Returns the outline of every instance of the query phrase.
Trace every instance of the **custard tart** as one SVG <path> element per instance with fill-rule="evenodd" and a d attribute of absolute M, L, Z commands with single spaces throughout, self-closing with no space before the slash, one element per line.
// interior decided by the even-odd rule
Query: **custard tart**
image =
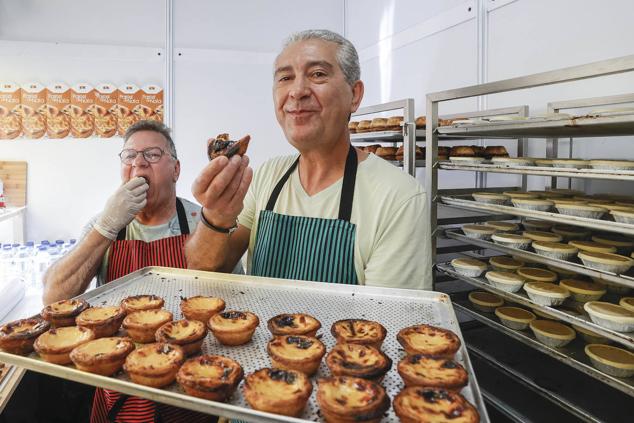
<path fill-rule="evenodd" d="M 350 343 L 368 345 L 380 349 L 383 342 L 387 334 L 387 330 L 378 322 L 360 319 L 347 319 L 335 322 L 331 327 L 331 335 L 335 338 L 337 343 Z"/>
<path fill-rule="evenodd" d="M 124 363 L 127 356 L 135 347 L 133 342 L 130 338 L 124 337 L 107 337 L 93 340 L 85 343 L 73 349 L 70 354 L 71 360 L 79 370 L 85 371 L 106 376 L 110 376 L 120 370 Z"/>
<path fill-rule="evenodd" d="M 252 313 L 247 311 L 226 311 L 214 315 L 209 319 L 208 326 L 217 340 L 222 344 L 232 346 L 245 344 L 250 341 L 259 323 L 259 317 Z"/>
<path fill-rule="evenodd" d="M 477 409 L 462 396 L 458 393 L 442 389 L 423 387 L 406 387 L 395 397 L 393 406 L 396 414 L 402 423 L 439 422 L 464 423 L 476 423 L 480 421 L 480 417 Z"/>
<path fill-rule="evenodd" d="M 432 357 L 420 354 L 404 357 L 398 364 L 398 371 L 404 381 L 406 386 L 420 386 L 438 388 L 455 391 L 459 391 L 468 384 L 468 374 L 462 365 L 450 359 Z"/>
<path fill-rule="evenodd" d="M 84 299 L 69 299 L 67 300 L 62 300 L 51 304 L 45 307 L 41 312 L 42 318 L 50 322 L 52 327 L 75 326 L 75 318 L 82 312 L 90 306 Z"/>
<path fill-rule="evenodd" d="M 66 326 L 64 327 L 53 328 L 39 336 L 34 343 L 34 348 L 41 358 L 48 362 L 65 365 L 71 363 L 70 352 L 76 347 L 92 340 L 96 337 L 91 329 L 77 326 Z"/>
<path fill-rule="evenodd" d="M 244 373 L 242 368 L 238 362 L 227 357 L 216 355 L 203 355 L 187 360 L 180 368 L 176 376 L 177 381 L 188 395 L 213 401 L 219 401 L 224 402 L 232 395 L 243 377 Z"/>
<path fill-rule="evenodd" d="M 298 335 L 284 335 L 275 337 L 267 344 L 267 351 L 271 359 L 272 367 L 288 370 L 295 370 L 300 371 L 310 376 L 316 372 L 326 351 L 324 344 L 321 341 L 314 337 Z"/>
<path fill-rule="evenodd" d="M 266 368 L 262 368 L 247 376 L 244 383 L 244 397 L 252 409 L 283 415 L 297 417 L 301 414 L 312 392 L 313 388 L 311 383 L 307 376 L 303 373 L 298 371 Z"/>
<path fill-rule="evenodd" d="M 96 338 L 107 337 L 113 336 L 119 329 L 125 316 L 125 312 L 120 307 L 112 306 L 106 306 L 104 307 L 90 307 L 78 315 L 76 319 L 77 326 L 86 327 L 93 330 Z"/>
<path fill-rule="evenodd" d="M 313 317 L 307 314 L 297 313 L 299 314 L 280 314 L 268 320 L 267 327 L 274 336 L 283 335 L 303 335 L 313 337 L 315 336 L 317 331 L 321 328 L 321 323 Z"/>
<path fill-rule="evenodd" d="M 205 296 L 196 296 L 188 298 L 182 298 L 180 305 L 180 309 L 187 320 L 197 320 L 207 323 L 211 317 L 225 309 L 225 301 L 220 298 Z"/>
<path fill-rule="evenodd" d="M 141 343 L 150 343 L 155 341 L 156 330 L 166 323 L 172 321 L 173 316 L 171 312 L 163 309 L 150 309 L 130 313 L 125 318 L 123 322 L 123 328 L 127 330 L 128 335 L 136 342 Z"/>
<path fill-rule="evenodd" d="M 207 334 L 207 328 L 204 323 L 197 320 L 184 320 L 174 321 L 166 323 L 156 331 L 155 338 L 157 342 L 163 342 L 178 345 L 183 349 L 186 355 L 189 356 L 201 351 L 202 344 Z"/>
<path fill-rule="evenodd" d="M 457 335 L 451 331 L 426 324 L 422 324 L 401 329 L 397 335 L 397 340 L 403 347 L 408 355 L 423 354 L 438 357 L 452 357 L 457 352 L 461 345 L 461 342 Z"/>
<path fill-rule="evenodd" d="M 38 318 L 27 318 L 8 323 L 0 327 L 0 350 L 13 354 L 26 355 L 34 350 L 33 344 L 38 336 L 39 336 L 50 328 L 50 322 Z"/>
<path fill-rule="evenodd" d="M 161 387 L 169 385 L 175 380 L 177 372 L 183 363 L 185 356 L 183 350 L 179 346 L 165 343 L 155 343 L 142 346 L 131 352 L 127 357 L 123 366 L 124 370 L 130 377 L 133 382 L 147 386 L 154 387 Z"/>
<path fill-rule="evenodd" d="M 344 376 L 338 376 L 318 380 L 317 400 L 322 414 L 326 422 L 351 422 L 379 422 L 390 406 L 390 400 L 382 387 L 377 383 L 366 379 Z"/>
<path fill-rule="evenodd" d="M 161 309 L 164 305 L 164 301 L 161 297 L 154 295 L 137 295 L 135 296 L 130 296 L 121 301 L 121 308 L 128 314 L 133 312 L 145 310 L 157 309 Z"/>
<path fill-rule="evenodd" d="M 335 345 L 326 358 L 326 363 L 333 376 L 347 376 L 358 377 L 375 381 L 380 382 L 384 376 L 392 367 L 392 360 L 385 354 L 372 346 L 359 344 L 343 343 Z"/>

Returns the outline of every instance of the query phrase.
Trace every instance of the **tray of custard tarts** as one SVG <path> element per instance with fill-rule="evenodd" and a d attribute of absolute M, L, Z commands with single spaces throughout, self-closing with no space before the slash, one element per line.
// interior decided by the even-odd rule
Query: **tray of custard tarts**
<path fill-rule="evenodd" d="M 449 296 L 436 292 L 277 279 L 156 267 L 147 267 L 74 298 L 49 305 L 38 315 L 0 325 L 0 361 L 55 376 L 213 415 L 255 422 L 299 421 L 346 422 L 433 421 L 446 412 L 465 422 L 489 421 Z"/>

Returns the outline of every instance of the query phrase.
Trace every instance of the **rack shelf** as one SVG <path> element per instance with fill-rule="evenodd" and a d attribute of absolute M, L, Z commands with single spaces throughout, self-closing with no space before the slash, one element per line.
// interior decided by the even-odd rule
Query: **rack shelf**
<path fill-rule="evenodd" d="M 634 348 L 634 332 L 626 333 L 622 333 L 603 328 L 584 318 L 569 314 L 556 308 L 541 305 L 534 303 L 524 292 L 511 293 L 497 289 L 491 285 L 483 278 L 478 278 L 468 277 L 455 272 L 450 264 L 447 263 L 437 264 L 438 269 L 454 278 L 459 279 L 479 288 L 495 293 L 506 300 L 511 302 L 520 304 L 530 308 L 538 310 L 550 315 L 559 320 L 582 327 L 602 335 L 611 340 L 629 348 Z"/>

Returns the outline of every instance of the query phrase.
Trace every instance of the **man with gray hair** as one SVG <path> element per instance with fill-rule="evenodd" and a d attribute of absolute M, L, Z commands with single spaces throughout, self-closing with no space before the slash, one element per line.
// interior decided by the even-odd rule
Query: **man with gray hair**
<path fill-rule="evenodd" d="M 248 248 L 248 273 L 260 276 L 351 284 L 423 289 L 431 289 L 430 237 L 424 191 L 415 179 L 374 155 L 358 150 L 351 145 L 348 124 L 350 116 L 360 105 L 364 91 L 358 56 L 354 46 L 342 36 L 328 30 L 308 30 L 292 35 L 286 42 L 274 65 L 273 94 L 276 117 L 288 141 L 300 154 L 270 159 L 254 174 L 248 166 L 248 157 L 216 157 L 202 170 L 192 186 L 193 195 L 202 205 L 201 221 L 186 246 L 188 265 L 193 268 L 228 272 Z"/>

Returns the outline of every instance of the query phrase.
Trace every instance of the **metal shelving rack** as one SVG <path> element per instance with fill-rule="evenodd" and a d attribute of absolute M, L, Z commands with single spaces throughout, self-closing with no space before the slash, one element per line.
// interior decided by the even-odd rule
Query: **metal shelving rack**
<path fill-rule="evenodd" d="M 545 176 L 551 177 L 550 187 L 556 187 L 558 177 L 612 180 L 634 180 L 634 172 L 587 169 L 550 168 L 522 166 L 476 165 L 460 165 L 447 162 L 438 162 L 437 150 L 439 137 L 482 138 L 540 138 L 546 140 L 546 156 L 551 159 L 558 156 L 558 142 L 559 138 L 598 137 L 634 135 L 634 114 L 619 114 L 600 116 L 559 117 L 553 114 L 563 110 L 634 102 L 634 94 L 549 103 L 546 117 L 514 121 L 438 127 L 438 107 L 441 102 L 568 82 L 634 71 L 634 55 L 569 68 L 436 93 L 427 94 L 426 163 L 426 190 L 430 207 L 430 224 L 435 248 L 437 236 L 442 235 L 438 228 L 437 209 L 439 204 L 465 210 L 503 213 L 514 216 L 528 217 L 605 231 L 634 234 L 634 225 L 566 216 L 554 213 L 529 211 L 506 206 L 486 205 L 445 193 L 438 193 L 438 169 L 502 173 Z M 570 347 L 561 349 L 547 348 L 526 331 L 514 331 L 501 325 L 495 317 L 472 309 L 469 304 L 463 302 L 455 305 L 469 316 L 608 385 L 634 397 L 634 380 L 614 378 L 592 367 L 577 341 Z M 540 310 L 553 317 L 596 332 L 619 344 L 631 348 L 634 334 L 621 334 L 599 327 L 588 320 L 553 308 L 539 306 L 522 294 L 509 294 L 497 290 L 481 278 L 470 278 L 457 274 L 450 266 L 439 264 L 438 270 L 475 287 L 496 293 L 512 302 Z M 512 254 L 530 261 L 549 265 L 634 288 L 634 278 L 628 275 L 617 275 L 588 268 L 579 263 L 550 259 L 531 252 L 506 247 L 486 241 L 469 238 L 456 230 L 446 230 L 446 237 L 480 247 L 480 249 Z M 466 190 L 459 194 L 467 194 Z M 569 156 L 572 151 L 572 141 Z"/>

